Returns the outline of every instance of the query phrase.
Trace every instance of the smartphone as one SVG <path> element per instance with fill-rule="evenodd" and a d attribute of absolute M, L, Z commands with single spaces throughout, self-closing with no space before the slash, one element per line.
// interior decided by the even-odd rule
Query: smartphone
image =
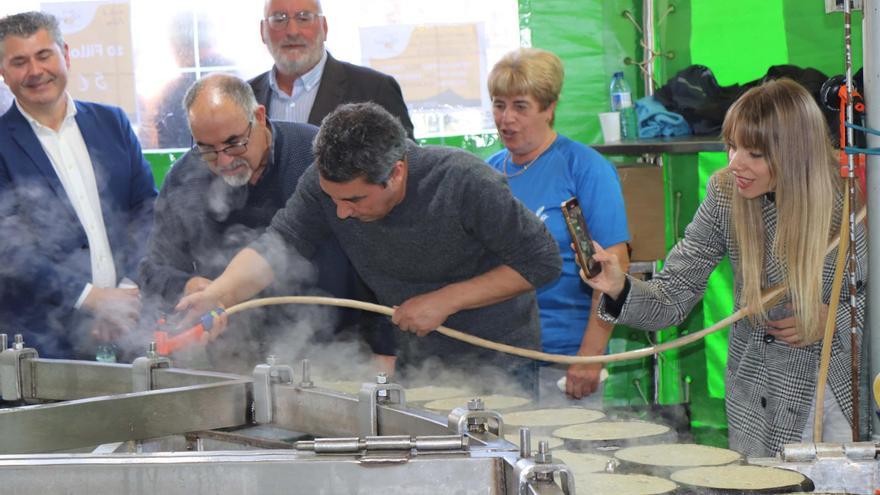
<path fill-rule="evenodd" d="M 594 250 L 589 232 L 576 196 L 564 201 L 561 206 L 564 218 L 575 247 L 576 257 L 578 263 L 589 279 L 601 273 L 601 264 L 593 259 Z"/>

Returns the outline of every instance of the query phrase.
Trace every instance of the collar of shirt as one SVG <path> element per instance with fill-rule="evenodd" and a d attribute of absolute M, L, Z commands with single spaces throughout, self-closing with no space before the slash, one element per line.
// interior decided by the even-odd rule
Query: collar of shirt
<path fill-rule="evenodd" d="M 276 73 L 274 66 L 270 76 L 270 87 L 276 97 L 286 99 L 296 98 L 299 93 L 310 91 L 320 82 L 324 67 L 327 60 L 328 54 L 325 48 L 319 62 L 310 70 L 294 81 L 291 96 L 280 89 L 277 82 Z"/>
<path fill-rule="evenodd" d="M 47 131 L 55 132 L 52 129 L 42 124 L 25 110 L 19 103 L 16 98 L 15 104 L 19 111 L 25 118 L 31 126 L 34 132 Z M 69 93 L 65 92 L 66 100 L 67 98 L 66 113 L 62 125 L 64 125 L 74 119 L 77 112 L 76 106 L 73 98 Z"/>

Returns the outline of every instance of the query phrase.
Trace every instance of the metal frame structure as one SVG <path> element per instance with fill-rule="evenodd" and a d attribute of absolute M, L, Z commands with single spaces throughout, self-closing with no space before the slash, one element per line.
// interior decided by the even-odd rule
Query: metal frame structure
<path fill-rule="evenodd" d="M 880 309 L 880 291 L 869 282 L 880 280 L 880 155 L 868 155 L 866 171 L 867 181 L 867 198 L 869 243 L 868 258 L 868 274 L 866 330 L 870 379 L 880 375 L 880 315 L 873 313 L 872 308 Z M 863 68 L 867 123 L 869 128 L 880 129 L 880 72 L 880 4 L 877 0 L 866 0 L 864 8 L 863 41 Z M 871 414 L 873 439 L 880 440 L 880 418 L 875 414 Z M 867 143 L 870 148 L 880 148 L 880 137 L 868 133 Z"/>
<path fill-rule="evenodd" d="M 534 454 L 503 440 L 503 421 L 499 413 L 485 410 L 479 400 L 442 416 L 407 407 L 404 389 L 380 375 L 375 383 L 364 383 L 357 396 L 313 386 L 306 361 L 301 379 L 295 382 L 292 368 L 271 362 L 256 367 L 253 377 L 173 368 L 167 360 L 152 353 L 130 365 L 43 359 L 18 340 L 18 345 L 0 352 L 0 394 L 8 407 L 0 410 L 0 493 L 62 492 L 71 494 L 152 493 L 179 494 L 258 493 L 262 494 L 301 493 L 435 493 L 439 486 L 453 493 L 558 495 L 574 493 L 574 476 L 564 464 L 554 463 L 545 443 Z M 283 436 L 298 435 L 302 431 L 315 439 L 292 442 Z"/>

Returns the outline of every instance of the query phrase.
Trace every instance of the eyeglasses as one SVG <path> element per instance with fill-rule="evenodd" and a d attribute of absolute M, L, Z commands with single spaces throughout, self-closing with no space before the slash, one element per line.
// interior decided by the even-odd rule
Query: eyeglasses
<path fill-rule="evenodd" d="M 274 30 L 283 30 L 287 28 L 292 18 L 298 27 L 309 27 L 318 17 L 323 17 L 323 13 L 316 13 L 308 11 L 300 11 L 295 13 L 291 16 L 285 12 L 280 12 L 274 13 L 265 18 L 265 20 L 269 27 Z"/>
<path fill-rule="evenodd" d="M 192 146 L 192 151 L 206 161 L 213 162 L 219 158 L 219 154 L 222 153 L 230 157 L 236 157 L 244 154 L 247 150 L 253 122 L 249 122 L 245 137 L 240 141 L 228 143 L 228 146 L 218 150 L 196 144 Z"/>

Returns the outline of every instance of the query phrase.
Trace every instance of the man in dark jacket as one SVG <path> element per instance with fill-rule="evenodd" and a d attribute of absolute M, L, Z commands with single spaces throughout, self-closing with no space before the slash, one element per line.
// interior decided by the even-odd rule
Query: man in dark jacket
<path fill-rule="evenodd" d="M 342 103 L 371 101 L 380 105 L 400 120 L 409 137 L 413 139 L 413 127 L 399 86 L 393 77 L 371 69 L 336 60 L 325 49 L 324 44 L 327 35 L 328 25 L 319 0 L 266 0 L 264 11 L 264 18 L 261 22 L 261 36 L 275 62 L 273 69 L 249 81 L 259 102 L 266 107 L 269 117 L 276 121 L 306 122 L 319 126 L 324 117 Z"/>

